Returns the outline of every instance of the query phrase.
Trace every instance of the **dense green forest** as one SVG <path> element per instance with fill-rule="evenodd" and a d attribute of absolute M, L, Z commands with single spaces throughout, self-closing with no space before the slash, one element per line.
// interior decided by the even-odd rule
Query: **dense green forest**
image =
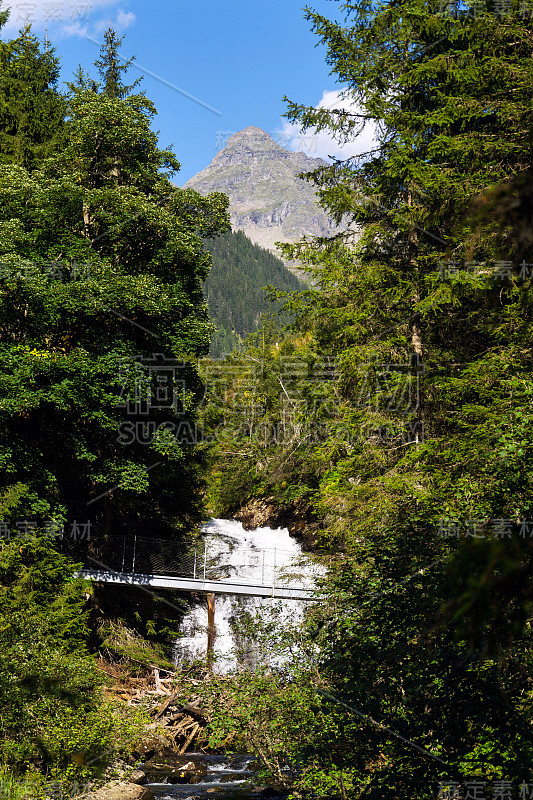
<path fill-rule="evenodd" d="M 212 257 L 212 265 L 204 287 L 210 319 L 218 326 L 211 341 L 210 356 L 216 358 L 226 355 L 239 346 L 244 336 L 258 329 L 262 315 L 275 313 L 280 310 L 281 304 L 271 302 L 263 289 L 268 286 L 287 292 L 300 289 L 300 280 L 286 268 L 281 260 L 268 251 L 252 243 L 242 231 L 230 232 L 206 242 L 206 248 Z"/>
<path fill-rule="evenodd" d="M 128 65 L 118 58 L 119 38 L 109 29 L 94 79 L 81 68 L 64 95 L 58 89 L 58 58 L 25 29 L 16 40 L 0 42 L 0 250 L 0 412 L 1 416 L 0 669 L 0 764 L 2 787 L 25 781 L 32 797 L 50 797 L 50 781 L 64 786 L 93 777 L 116 752 L 126 752 L 144 722 L 102 696 L 95 654 L 120 654 L 119 631 L 134 621 L 156 648 L 137 638 L 133 660 L 165 658 L 164 620 L 153 603 L 131 613 L 117 605 L 106 627 L 96 631 L 88 610 L 102 600 L 78 577 L 60 542 L 72 534 L 150 531 L 183 544 L 208 512 L 229 516 L 251 500 L 307 515 L 315 534 L 315 555 L 328 567 L 320 587 L 326 599 L 310 607 L 303 624 L 280 630 L 276 619 L 248 621 L 268 649 L 285 654 L 281 667 L 202 681 L 203 671 L 194 673 L 195 690 L 210 714 L 206 746 L 256 752 L 276 788 L 295 798 L 525 800 L 533 795 L 532 584 L 533 570 L 532 183 L 533 7 L 525 0 L 483 4 L 396 0 L 373 4 L 362 1 L 331 4 L 340 21 L 305 12 L 333 73 L 358 111 L 310 108 L 288 99 L 288 118 L 303 128 L 350 140 L 371 120 L 379 141 L 371 152 L 326 166 L 311 175 L 322 204 L 347 233 L 284 247 L 285 255 L 309 271 L 309 287 L 281 286 L 274 280 L 279 264 L 228 232 L 227 197 L 177 189 L 169 180 L 180 166 L 171 151 L 161 151 L 151 126 L 155 110 L 148 97 L 122 82 Z M 259 326 L 223 361 L 206 360 L 212 331 L 203 292 L 213 254 L 223 263 L 236 242 L 242 263 L 262 262 L 259 282 L 277 284 L 291 327 L 253 305 L 244 316 L 245 284 L 230 272 L 226 296 L 207 298 L 232 322 L 227 334 Z M 160 358 L 177 371 L 184 391 L 157 405 Z M 208 381 L 215 368 L 224 371 L 224 381 Z"/>
<path fill-rule="evenodd" d="M 0 736 L 0 767 L 30 780 L 80 781 L 104 768 L 116 748 L 127 742 L 132 723 L 104 699 L 94 656 L 89 654 L 89 584 L 73 577 L 76 565 L 66 554 L 68 542 L 118 534 L 173 538 L 180 541 L 195 531 L 202 516 L 203 456 L 195 444 L 195 409 L 203 393 L 195 362 L 208 352 L 212 329 L 202 291 L 211 260 L 202 243 L 206 237 L 229 229 L 226 196 L 177 189 L 169 180 L 180 166 L 172 152 L 160 150 L 152 126 L 155 109 L 148 97 L 122 82 L 128 66 L 119 55 L 121 40 L 108 29 L 93 79 L 81 67 L 65 94 L 58 89 L 58 57 L 26 28 L 15 40 L 0 42 L 0 113 L 2 133 L 0 144 L 0 359 L 1 471 L 0 617 L 2 718 Z M 156 632 L 151 613 L 139 614 L 139 599 L 126 596 L 118 613 L 136 615 L 147 634 Z M 0 25 L 4 26 L 8 12 L 0 12 Z M 177 392 L 178 380 L 187 391 Z"/>
<path fill-rule="evenodd" d="M 533 761 L 531 620 L 533 515 L 532 248 L 531 228 L 533 27 L 531 9 L 523 4 L 441 4 L 402 0 L 375 4 L 351 2 L 334 6 L 343 19 L 337 24 L 309 10 L 306 14 L 332 69 L 358 112 L 308 108 L 289 100 L 287 117 L 307 130 L 326 130 L 346 142 L 369 120 L 377 124 L 379 144 L 372 152 L 325 167 L 310 177 L 330 214 L 349 228 L 345 236 L 284 247 L 285 255 L 307 266 L 313 287 L 285 297 L 297 321 L 284 339 L 271 325 L 225 362 L 235 373 L 235 391 L 213 397 L 205 417 L 218 439 L 211 481 L 211 502 L 220 515 L 229 515 L 250 499 L 311 511 L 329 570 L 325 585 L 329 602 L 318 606 L 295 638 L 298 653 L 286 674 L 234 681 L 233 710 L 221 723 L 221 735 L 234 723 L 250 747 L 260 748 L 282 784 L 284 758 L 299 765 L 297 791 L 325 797 L 408 798 L 525 798 L 531 790 Z M 354 247 L 351 229 L 362 231 Z"/>

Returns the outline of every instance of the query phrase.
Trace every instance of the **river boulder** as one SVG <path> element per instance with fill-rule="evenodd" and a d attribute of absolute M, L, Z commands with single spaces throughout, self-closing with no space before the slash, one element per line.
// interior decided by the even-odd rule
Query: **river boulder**
<path fill-rule="evenodd" d="M 134 784 L 141 785 L 145 784 L 147 781 L 147 775 L 143 770 L 139 769 L 135 769 L 131 774 L 129 778 L 130 782 Z"/>
<path fill-rule="evenodd" d="M 132 762 L 137 763 L 140 761 L 145 762 L 162 753 L 169 749 L 172 753 L 172 740 L 160 734 L 153 734 L 147 738 L 132 752 L 131 757 Z"/>
<path fill-rule="evenodd" d="M 137 767 L 147 774 L 148 782 L 160 783 L 167 781 L 172 784 L 197 783 L 202 782 L 202 778 L 207 774 L 207 764 L 204 757 L 196 754 L 191 758 L 177 755 L 174 753 L 167 752 L 166 754 L 157 757 Z"/>
<path fill-rule="evenodd" d="M 196 777 L 195 764 L 189 764 L 182 767 L 172 769 L 167 776 L 168 783 L 173 784 L 185 784 L 190 783 L 192 779 Z"/>
<path fill-rule="evenodd" d="M 151 791 L 140 786 L 129 783 L 125 784 L 119 784 L 112 786 L 103 788 L 88 796 L 86 800 L 155 800 L 154 796 Z"/>

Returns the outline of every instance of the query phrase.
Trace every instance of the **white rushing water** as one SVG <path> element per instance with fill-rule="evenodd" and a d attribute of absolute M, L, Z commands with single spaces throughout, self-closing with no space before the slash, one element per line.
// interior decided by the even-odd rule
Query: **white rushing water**
<path fill-rule="evenodd" d="M 210 570 L 215 563 L 216 576 L 222 578 L 235 576 L 243 583 L 252 582 L 267 585 L 295 585 L 313 589 L 315 576 L 321 571 L 302 551 L 287 529 L 260 528 L 246 532 L 240 522 L 218 519 L 212 519 L 202 528 L 209 555 Z M 272 653 L 270 647 L 264 647 L 243 628 L 251 616 L 259 615 L 266 623 L 273 622 L 273 630 L 277 636 L 287 626 L 297 624 L 302 619 L 305 602 L 217 594 L 215 616 L 216 636 L 214 650 L 214 670 L 219 673 L 227 673 L 244 666 L 252 668 L 260 664 L 274 665 L 284 657 Z M 175 663 L 190 663 L 196 660 L 205 661 L 207 642 L 207 609 L 205 601 L 193 607 L 183 620 L 180 635 L 175 643 Z"/>

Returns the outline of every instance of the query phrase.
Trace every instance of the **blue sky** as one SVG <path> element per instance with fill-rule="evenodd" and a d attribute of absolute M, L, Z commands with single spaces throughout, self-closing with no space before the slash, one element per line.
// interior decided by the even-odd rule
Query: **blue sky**
<path fill-rule="evenodd" d="M 229 134 L 251 125 L 262 127 L 288 149 L 305 151 L 314 156 L 349 154 L 367 149 L 370 134 L 365 131 L 358 142 L 343 150 L 324 135 L 303 137 L 282 118 L 285 108 L 282 98 L 285 94 L 295 101 L 311 105 L 326 104 L 338 106 L 338 87 L 325 62 L 325 52 L 304 17 L 302 0 L 182 0 L 156 0 L 152 3 L 134 0 L 3 0 L 2 8 L 11 7 L 11 18 L 3 35 L 13 35 L 27 17 L 37 35 L 44 35 L 45 28 L 61 59 L 63 80 L 69 80 L 78 64 L 92 67 L 104 29 L 111 23 L 119 33 L 125 34 L 123 56 L 135 55 L 137 65 L 147 72 L 141 86 L 156 104 L 158 112 L 154 127 L 159 131 L 161 146 L 172 146 L 183 167 L 175 181 L 180 184 L 208 165 Z M 311 6 L 331 19 L 339 15 L 339 3 L 331 0 L 315 0 Z M 141 73 L 133 68 L 129 74 L 132 80 Z M 181 93 L 185 92 L 201 101 L 204 106 Z"/>

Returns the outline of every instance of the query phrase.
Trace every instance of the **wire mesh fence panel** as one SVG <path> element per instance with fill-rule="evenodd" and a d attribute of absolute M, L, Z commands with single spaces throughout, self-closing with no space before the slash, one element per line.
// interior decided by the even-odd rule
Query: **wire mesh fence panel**
<path fill-rule="evenodd" d="M 198 579 L 235 581 L 244 584 L 288 586 L 301 583 L 304 573 L 300 555 L 274 548 L 255 549 L 252 553 L 247 548 L 236 548 L 222 553 L 217 545 L 203 542 L 190 546 L 171 540 L 132 536 L 102 536 L 92 538 L 88 541 L 76 541 L 65 537 L 58 543 L 61 551 L 88 569 L 127 574 L 164 575 Z M 306 570 L 309 577 L 309 565 Z"/>
<path fill-rule="evenodd" d="M 131 566 L 134 556 L 134 541 L 124 536 L 94 537 L 89 542 L 83 541 L 74 541 L 65 537 L 60 541 L 59 546 L 62 552 L 76 562 L 80 562 L 89 569 L 99 569 L 116 572 L 130 571 Z"/>

